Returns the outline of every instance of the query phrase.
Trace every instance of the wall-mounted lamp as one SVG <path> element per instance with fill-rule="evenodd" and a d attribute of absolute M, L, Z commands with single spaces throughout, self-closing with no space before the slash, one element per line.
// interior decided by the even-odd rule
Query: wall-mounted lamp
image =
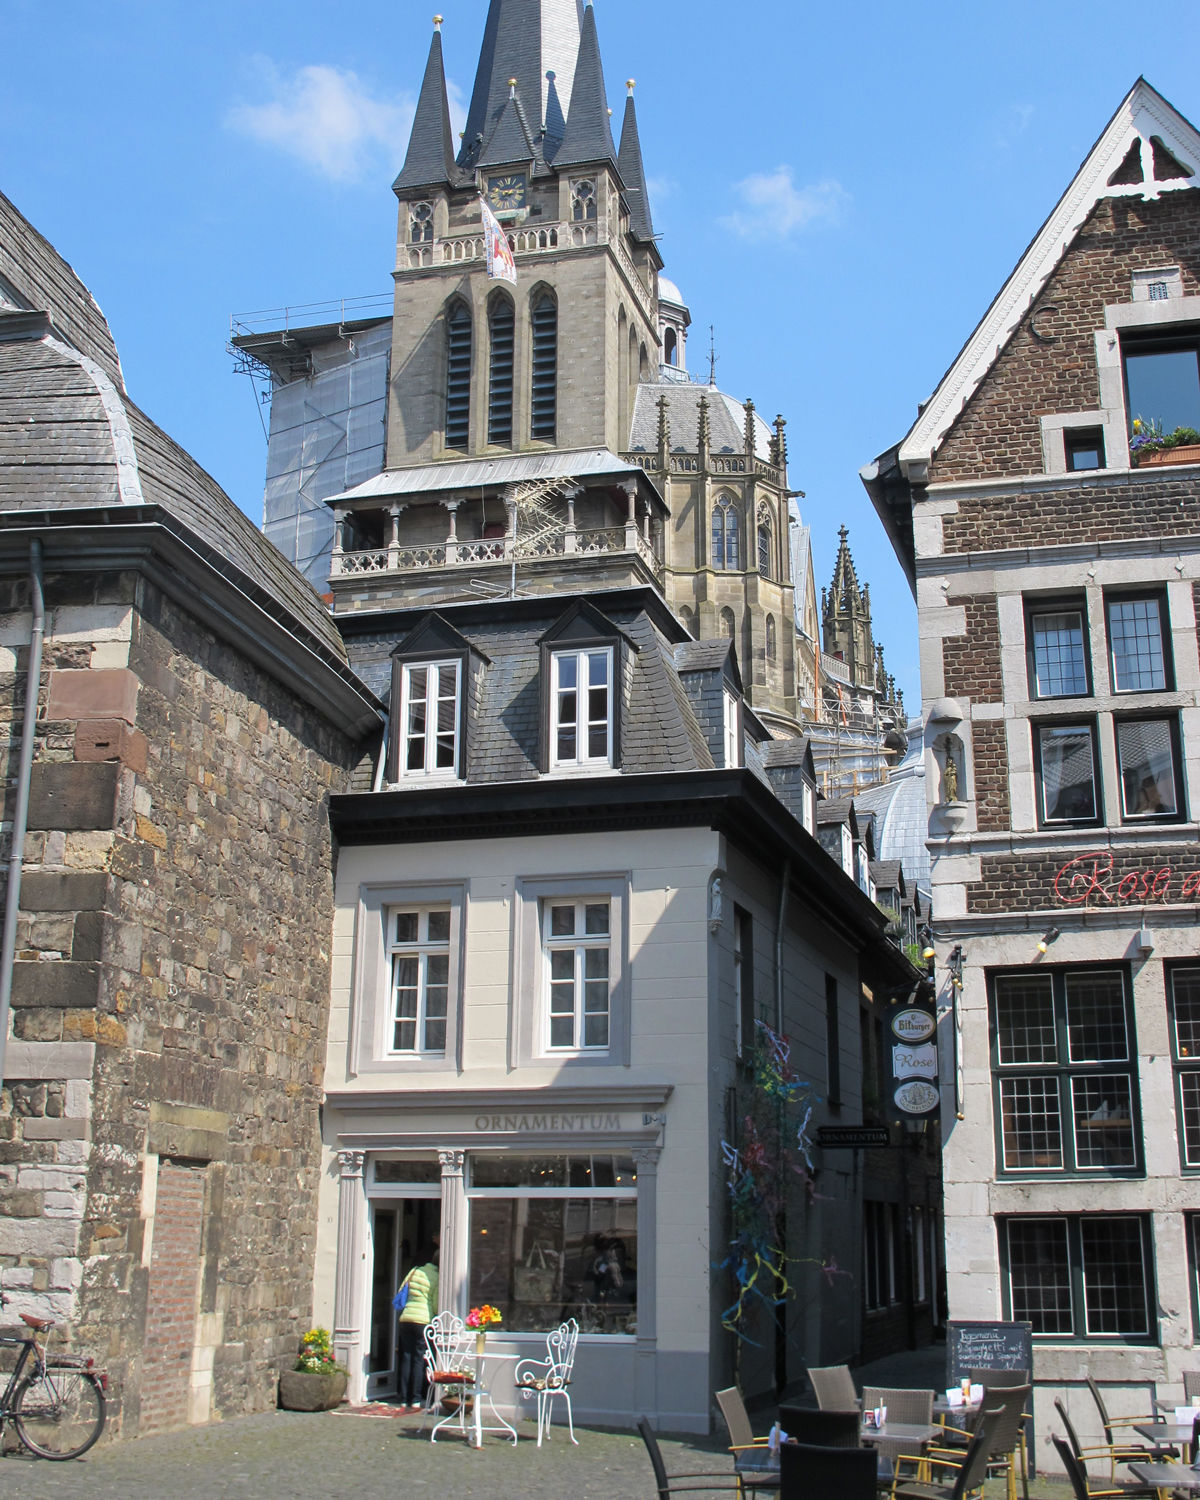
<path fill-rule="evenodd" d="M 1049 946 L 1058 939 L 1061 934 L 1060 929 L 1056 927 L 1051 927 L 1039 941 L 1037 945 L 1037 950 L 1039 954 L 1044 955 L 1047 951 Z"/>
<path fill-rule="evenodd" d="M 963 953 L 961 945 L 956 945 L 948 957 L 947 963 L 951 978 L 951 983 L 954 989 L 962 991 Z"/>
<path fill-rule="evenodd" d="M 1147 954 L 1153 951 L 1154 947 L 1154 933 L 1143 926 L 1137 933 L 1136 942 L 1139 951 L 1143 954 Z"/>

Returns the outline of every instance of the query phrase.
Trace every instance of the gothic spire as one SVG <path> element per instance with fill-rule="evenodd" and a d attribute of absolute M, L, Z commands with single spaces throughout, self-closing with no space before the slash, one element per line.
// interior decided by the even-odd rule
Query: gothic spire
<path fill-rule="evenodd" d="M 511 95 L 510 79 L 514 78 L 527 132 L 546 160 L 552 159 L 561 139 L 570 103 L 583 17 L 581 0 L 490 0 L 481 50 L 458 165 L 472 169 L 494 133 Z"/>
<path fill-rule="evenodd" d="M 510 79 L 510 97 L 476 165 L 485 167 L 528 162 L 537 155 L 523 108 L 516 92 L 515 81 Z"/>
<path fill-rule="evenodd" d="M 830 609 L 834 613 L 840 613 L 850 609 L 862 608 L 862 597 L 855 569 L 848 545 L 848 529 L 843 525 L 839 530 L 840 544 L 836 559 L 829 600 Z"/>
<path fill-rule="evenodd" d="M 444 72 L 440 28 L 441 16 L 435 18 L 435 27 L 404 164 L 392 188 L 397 192 L 414 187 L 424 187 L 453 182 L 456 178 L 455 157 Z"/>
<path fill-rule="evenodd" d="M 634 238 L 643 241 L 653 240 L 654 234 L 637 124 L 633 90 L 636 81 L 630 78 L 627 82 L 627 96 L 618 157 L 618 164 L 630 210 L 630 225 Z"/>
<path fill-rule="evenodd" d="M 589 0 L 584 12 L 575 72 L 563 140 L 554 157 L 555 168 L 606 160 L 617 166 L 617 157 L 611 133 L 601 59 L 593 8 Z"/>

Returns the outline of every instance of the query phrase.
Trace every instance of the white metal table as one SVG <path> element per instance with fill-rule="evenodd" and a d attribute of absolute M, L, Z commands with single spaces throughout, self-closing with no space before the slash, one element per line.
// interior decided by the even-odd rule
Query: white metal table
<path fill-rule="evenodd" d="M 485 1346 L 484 1351 L 475 1353 L 475 1383 L 470 1393 L 473 1399 L 470 1445 L 481 1449 L 484 1432 L 504 1433 L 510 1436 L 515 1447 L 519 1437 L 514 1427 L 503 1418 L 496 1408 L 485 1375 L 487 1362 L 517 1361 L 525 1356 L 517 1353 L 501 1353 L 490 1351 Z M 483 1402 L 485 1398 L 499 1426 L 484 1426 L 482 1420 Z M 441 1428 L 454 1421 L 456 1414 L 452 1413 L 436 1423 L 431 1433 L 431 1442 L 436 1440 L 436 1435 Z M 461 1399 L 467 1399 L 468 1391 L 464 1388 Z"/>

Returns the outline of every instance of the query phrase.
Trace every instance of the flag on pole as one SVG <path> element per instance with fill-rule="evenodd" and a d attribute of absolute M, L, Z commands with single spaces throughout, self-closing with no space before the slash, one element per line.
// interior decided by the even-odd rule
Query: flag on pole
<path fill-rule="evenodd" d="M 489 279 L 503 279 L 517 285 L 517 273 L 514 257 L 503 228 L 485 199 L 481 197 L 480 201 L 487 246 L 487 275 Z"/>

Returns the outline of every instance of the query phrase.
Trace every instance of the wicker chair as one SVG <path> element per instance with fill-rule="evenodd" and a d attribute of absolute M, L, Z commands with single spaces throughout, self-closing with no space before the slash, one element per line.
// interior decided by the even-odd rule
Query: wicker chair
<path fill-rule="evenodd" d="M 741 1394 L 735 1386 L 716 1392 L 716 1399 L 726 1424 L 730 1439 L 730 1449 L 735 1461 L 735 1476 L 739 1494 L 744 1493 L 739 1470 L 744 1469 L 754 1469 L 758 1467 L 754 1462 L 755 1455 L 764 1455 L 768 1441 L 767 1437 L 755 1438 Z"/>
<path fill-rule="evenodd" d="M 1113 1500 L 1117 1497 L 1128 1497 L 1134 1495 L 1155 1496 L 1160 1492 L 1150 1487 L 1105 1489 L 1094 1489 L 1090 1487 L 1084 1464 L 1074 1452 L 1068 1442 L 1056 1435 L 1052 1435 L 1052 1440 L 1071 1484 L 1075 1500 Z"/>
<path fill-rule="evenodd" d="M 1086 1489 L 1088 1483 L 1086 1466 L 1089 1456 L 1102 1454 L 1107 1456 L 1109 1451 L 1106 1446 L 1088 1449 L 1082 1447 L 1073 1424 L 1061 1400 L 1056 1398 L 1054 1405 L 1063 1424 L 1070 1450 L 1081 1471 Z M 1133 1496 L 1157 1494 L 1157 1490 L 1143 1485 L 1137 1481 L 1124 1481 L 1112 1480 L 1113 1489 L 1101 1491 L 1091 1491 L 1091 1495 L 1102 1494 L 1117 1494 Z"/>
<path fill-rule="evenodd" d="M 1179 1459 L 1179 1449 L 1158 1445 L 1149 1445 L 1138 1443 L 1117 1442 L 1114 1437 L 1115 1430 L 1124 1427 L 1132 1427 L 1159 1420 L 1154 1413 L 1117 1418 L 1110 1417 L 1098 1386 L 1093 1377 L 1088 1375 L 1087 1384 L 1097 1408 L 1105 1436 L 1105 1442 L 1110 1458 L 1110 1478 L 1115 1480 L 1117 1464 L 1125 1464 L 1136 1461 L 1158 1463 Z"/>
<path fill-rule="evenodd" d="M 961 1500 L 985 1484 L 994 1423 L 997 1419 L 990 1411 L 981 1414 L 969 1446 L 963 1454 L 951 1456 L 943 1450 L 935 1455 L 901 1455 L 917 1465 L 928 1465 L 931 1469 L 948 1471 L 954 1474 L 953 1483 L 937 1483 L 899 1477 L 899 1468 L 891 1491 L 893 1500 Z"/>
<path fill-rule="evenodd" d="M 668 1475 L 664 1462 L 653 1431 L 647 1418 L 642 1416 L 637 1425 L 647 1450 L 653 1469 L 658 1500 L 669 1500 L 670 1496 L 683 1492 L 706 1491 L 723 1494 L 734 1486 L 734 1476 L 728 1472 L 696 1472 Z M 680 1483 L 686 1480 L 702 1480 L 707 1482 L 700 1484 Z"/>
<path fill-rule="evenodd" d="M 780 1448 L 780 1485 L 779 1500 L 855 1500 L 875 1500 L 877 1485 L 877 1460 L 874 1451 L 861 1448 L 848 1449 L 788 1442 Z"/>
<path fill-rule="evenodd" d="M 803 1445 L 841 1448 L 856 1448 L 860 1446 L 860 1431 L 861 1417 L 858 1411 L 815 1410 L 790 1406 L 779 1406 L 779 1423 L 790 1438 Z"/>
<path fill-rule="evenodd" d="M 988 1472 L 1002 1471 L 1005 1475 L 1007 1500 L 1016 1500 L 1016 1452 L 1020 1445 L 1026 1405 L 1031 1392 L 1031 1385 L 999 1387 L 990 1392 L 985 1389 L 984 1403 L 975 1424 L 976 1433 L 986 1418 L 991 1436 L 988 1445 Z M 930 1450 L 944 1452 L 949 1456 L 957 1456 L 957 1450 Z"/>
<path fill-rule="evenodd" d="M 1185 1400 L 1189 1403 L 1200 1399 L 1200 1372 L 1184 1371 L 1183 1378 Z"/>
<path fill-rule="evenodd" d="M 857 1393 L 847 1365 L 828 1367 L 809 1367 L 808 1372 L 819 1407 L 824 1410 L 854 1410 L 859 1404 Z"/>
<path fill-rule="evenodd" d="M 932 1425 L 933 1391 L 897 1388 L 863 1387 L 863 1411 L 867 1412 L 879 1406 L 887 1406 L 887 1424 L 893 1423 L 928 1427 Z M 895 1465 L 911 1443 L 903 1439 L 874 1438 L 867 1430 L 863 1435 L 865 1440 L 871 1442 L 880 1454 Z"/>

